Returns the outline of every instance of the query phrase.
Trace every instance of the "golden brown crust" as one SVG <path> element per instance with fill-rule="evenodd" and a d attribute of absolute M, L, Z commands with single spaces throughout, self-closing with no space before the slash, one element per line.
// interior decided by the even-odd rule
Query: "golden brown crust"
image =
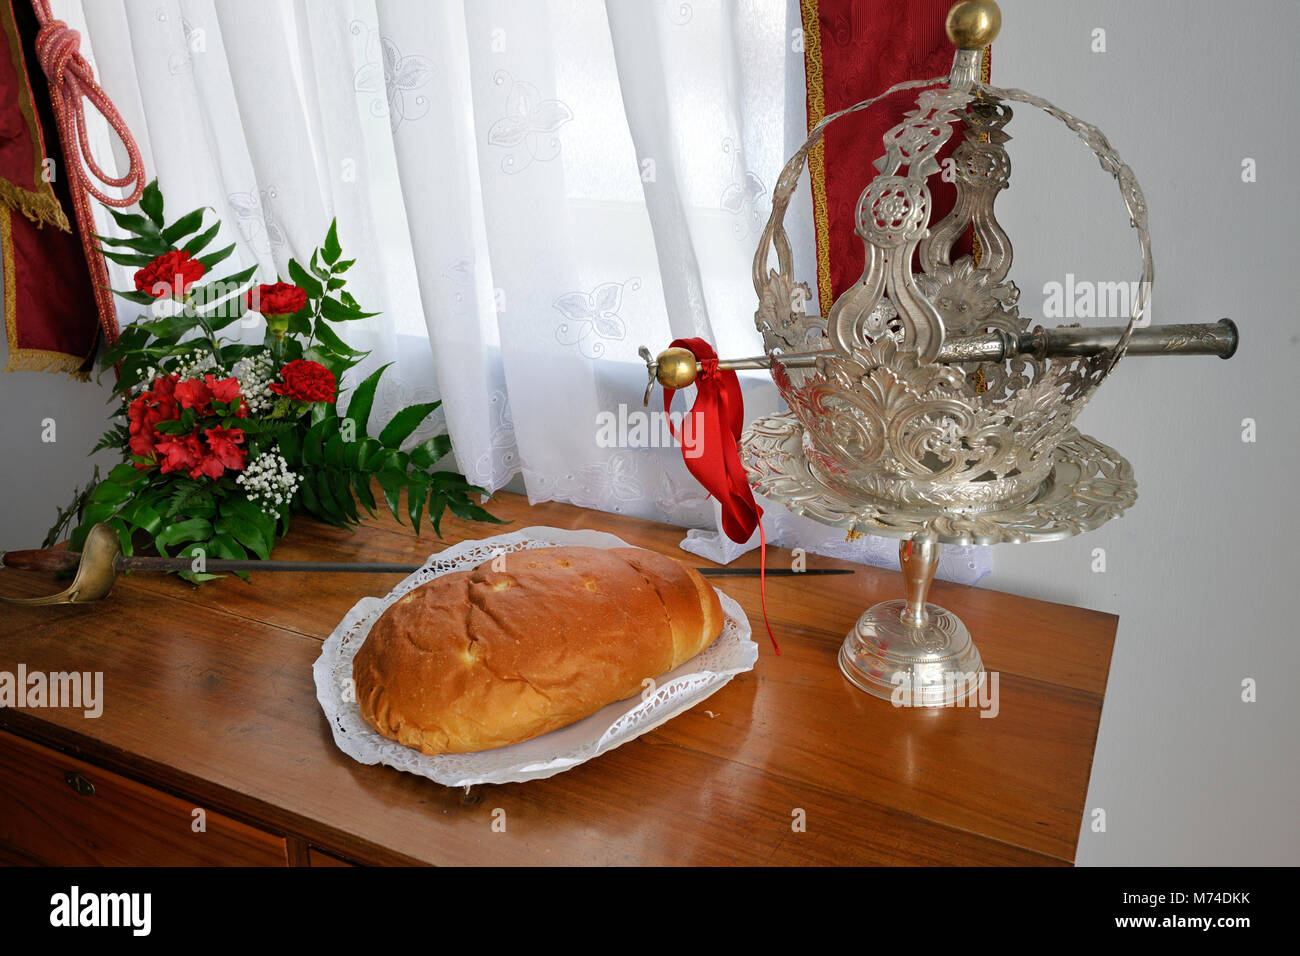
<path fill-rule="evenodd" d="M 724 619 L 717 595 L 697 571 L 665 556 L 635 548 L 605 549 L 567 547 L 529 550 L 504 556 L 504 570 L 493 570 L 492 561 L 473 570 L 444 575 L 406 594 L 379 618 L 354 660 L 354 678 L 362 716 L 383 735 L 429 754 L 472 752 L 520 742 L 578 721 L 610 703 L 639 694 L 644 678 L 656 678 L 696 655 L 720 634 Z"/>

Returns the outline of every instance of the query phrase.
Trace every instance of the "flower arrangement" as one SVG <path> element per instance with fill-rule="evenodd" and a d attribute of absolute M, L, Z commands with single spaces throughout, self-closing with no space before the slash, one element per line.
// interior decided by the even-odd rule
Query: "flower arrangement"
<path fill-rule="evenodd" d="M 500 522 L 474 499 L 487 493 L 459 474 L 434 467 L 452 448 L 445 434 L 402 448 L 440 403 L 417 404 L 401 409 L 373 436 L 368 431 L 376 390 L 387 366 L 380 367 L 352 389 L 341 413 L 339 379 L 369 354 L 346 345 L 333 326 L 370 317 L 347 292 L 345 275 L 356 260 L 343 259 L 335 222 L 306 265 L 288 261 L 288 281 L 254 284 L 255 267 L 212 281 L 211 271 L 233 252 L 234 245 L 204 255 L 221 224 L 205 225 L 206 209 L 196 210 L 167 225 L 156 180 L 145 188 L 136 214 L 109 210 L 128 237 L 100 237 L 107 259 L 136 269 L 133 290 L 115 293 L 148 309 L 101 358 L 105 368 L 116 366 L 113 423 L 93 450 L 120 449 L 124 459 L 101 480 L 93 481 L 59 517 L 46 542 L 53 543 L 71 525 L 70 548 L 79 550 L 91 526 L 102 521 L 116 531 L 125 554 L 150 545 L 161 554 L 195 558 L 182 576 L 197 583 L 217 576 L 202 569 L 205 558 L 268 558 L 296 510 L 340 527 L 353 525 L 378 508 L 371 483 L 378 484 L 389 510 L 400 523 L 403 509 L 417 532 L 425 515 L 438 535 L 445 510 L 465 519 Z M 265 322 L 263 341 L 251 344 L 223 339 L 219 333 L 238 322 L 259 324 Z"/>

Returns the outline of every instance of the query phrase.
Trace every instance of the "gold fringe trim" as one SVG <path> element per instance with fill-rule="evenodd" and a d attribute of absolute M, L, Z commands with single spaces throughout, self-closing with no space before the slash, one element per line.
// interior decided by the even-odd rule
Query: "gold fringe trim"
<path fill-rule="evenodd" d="M 3 257 L 4 307 L 8 349 L 8 358 L 4 371 L 44 371 L 52 373 L 64 372 L 77 381 L 90 381 L 90 371 L 82 368 L 87 365 L 87 358 L 52 350 L 20 348 L 17 343 L 16 304 L 16 281 L 15 261 L 10 218 L 12 210 L 0 210 L 0 251 Z M 92 350 L 99 343 L 97 335 Z"/>
<path fill-rule="evenodd" d="M 822 316 L 827 316 L 833 303 L 829 255 L 829 228 L 825 176 L 824 139 L 817 143 L 809 153 L 808 166 L 812 193 L 817 263 L 817 280 L 820 311 Z M 818 0 L 800 0 L 805 46 L 806 90 L 809 131 L 821 122 L 825 115 L 823 62 L 820 35 Z"/>
<path fill-rule="evenodd" d="M 12 210 L 20 212 L 29 220 L 39 225 L 50 224 L 65 232 L 72 233 L 72 227 L 63 209 L 52 192 L 33 192 L 16 185 L 8 180 L 0 179 L 0 203 Z"/>
<path fill-rule="evenodd" d="M 51 373 L 66 373 L 74 380 L 84 382 L 90 381 L 90 372 L 81 370 L 84 361 L 65 353 L 43 350 L 27 349 L 11 350 L 4 371 L 43 371 Z"/>

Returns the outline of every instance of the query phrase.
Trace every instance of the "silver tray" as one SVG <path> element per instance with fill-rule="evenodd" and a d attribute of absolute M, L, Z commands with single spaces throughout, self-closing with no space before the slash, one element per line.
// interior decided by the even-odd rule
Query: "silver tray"
<path fill-rule="evenodd" d="M 822 480 L 811 467 L 804 453 L 804 428 L 790 412 L 757 419 L 741 436 L 741 457 L 753 490 L 797 513 L 834 527 L 908 540 L 932 532 L 940 543 L 963 545 L 1055 541 L 1093 530 L 1127 510 L 1138 498 L 1131 464 L 1113 449 L 1071 427 L 1053 453 L 1053 467 L 1032 498 L 1009 510 L 975 514 L 927 513 L 888 502 L 851 499 Z"/>

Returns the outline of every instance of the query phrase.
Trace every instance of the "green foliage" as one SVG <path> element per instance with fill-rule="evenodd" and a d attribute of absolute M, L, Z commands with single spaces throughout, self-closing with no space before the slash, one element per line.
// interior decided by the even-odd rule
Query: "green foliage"
<path fill-rule="evenodd" d="M 440 536 L 440 522 L 445 511 L 470 520 L 504 523 L 476 503 L 473 497 L 487 493 L 455 472 L 431 470 L 452 449 L 448 435 L 435 436 L 405 451 L 400 446 L 440 403 L 417 405 L 399 411 L 375 438 L 367 432 L 375 391 L 388 365 L 376 370 L 355 388 L 343 417 L 332 407 L 302 434 L 300 442 L 281 441 L 280 450 L 292 468 L 304 477 L 294 504 L 328 523 L 346 527 L 360 522 L 362 508 L 372 517 L 376 515 L 376 501 L 371 491 L 372 482 L 379 484 L 391 514 L 401 524 L 404 512 L 417 532 L 424 515 Z"/>
<path fill-rule="evenodd" d="M 306 292 L 308 304 L 279 328 L 268 327 L 260 344 L 231 342 L 217 335 L 246 314 L 246 293 L 255 282 L 255 266 L 214 280 L 210 270 L 233 254 L 233 244 L 202 256 L 220 231 L 220 222 L 204 224 L 209 209 L 200 208 L 167 223 L 162 195 L 155 180 L 144 189 L 137 213 L 108 210 L 127 237 L 99 237 L 107 259 L 140 269 L 165 253 L 183 248 L 209 269 L 168 316 L 146 317 L 127 327 L 101 360 L 104 370 L 114 366 L 119 376 L 113 388 L 114 420 L 94 449 L 119 448 L 125 460 L 101 480 L 98 475 L 59 516 L 48 540 L 51 544 L 73 523 L 69 547 L 79 550 L 91 526 L 102 521 L 114 529 L 128 555 L 139 544 L 150 544 L 159 554 L 197 559 L 192 569 L 180 575 L 196 583 L 220 576 L 199 569 L 198 558 L 268 559 L 277 539 L 288 532 L 291 510 L 346 528 L 377 514 L 376 484 L 395 519 L 418 530 L 426 518 L 438 535 L 446 511 L 461 519 L 502 523 L 477 503 L 483 491 L 455 472 L 435 469 L 451 450 L 450 438 L 443 434 L 402 449 L 440 403 L 417 404 L 399 411 L 372 436 L 369 432 L 376 390 L 388 366 L 378 368 L 350 391 L 342 417 L 336 404 L 280 397 L 254 415 L 239 418 L 239 407 L 215 402 L 202 427 L 216 414 L 222 427 L 242 429 L 249 464 L 264 453 L 279 453 L 300 481 L 292 499 L 272 508 L 250 498 L 230 470 L 217 479 L 189 477 L 183 470 L 163 472 L 159 462 L 130 454 L 127 418 L 129 403 L 159 375 L 199 367 L 186 375 L 226 378 L 239 360 L 265 358 L 276 371 L 291 360 L 308 359 L 328 368 L 338 381 L 370 353 L 348 346 L 333 326 L 371 317 L 347 291 L 345 274 L 356 261 L 343 258 L 335 221 L 306 265 L 290 259 L 287 278 Z M 199 419 L 188 408 L 177 419 L 153 425 L 159 435 L 192 433 Z M 155 301 L 147 293 L 117 292 L 122 298 L 148 306 Z"/>
<path fill-rule="evenodd" d="M 95 466 L 91 480 L 85 485 L 74 490 L 73 497 L 67 508 L 58 508 L 54 525 L 49 529 L 41 546 L 43 548 L 51 548 L 61 540 L 70 528 L 74 528 L 81 523 L 87 502 L 91 493 L 96 487 L 100 480 L 99 467 Z"/>

